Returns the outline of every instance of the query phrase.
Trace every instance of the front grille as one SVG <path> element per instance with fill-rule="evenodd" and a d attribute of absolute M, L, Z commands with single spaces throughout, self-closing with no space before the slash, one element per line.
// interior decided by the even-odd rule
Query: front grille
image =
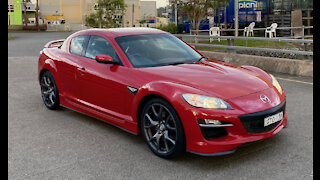
<path fill-rule="evenodd" d="M 285 101 L 273 108 L 266 110 L 254 113 L 247 114 L 243 115 L 240 115 L 239 118 L 242 124 L 249 133 L 258 133 L 267 132 L 273 130 L 282 120 L 269 125 L 265 127 L 264 126 L 264 118 L 271 116 L 280 112 L 283 111 L 284 114 L 286 101 Z"/>

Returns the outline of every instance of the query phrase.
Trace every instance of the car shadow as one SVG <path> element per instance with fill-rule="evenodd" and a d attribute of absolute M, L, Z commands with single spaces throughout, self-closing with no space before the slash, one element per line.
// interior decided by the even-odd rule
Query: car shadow
<path fill-rule="evenodd" d="M 189 163 L 203 170 L 211 170 L 215 169 L 216 170 L 219 168 L 238 167 L 242 165 L 245 165 L 258 159 L 261 160 L 270 158 L 270 154 L 275 153 L 273 147 L 281 142 L 282 137 L 278 135 L 262 140 L 246 144 L 239 146 L 235 152 L 231 154 L 219 156 L 199 156 L 191 153 L 187 153 L 183 156 L 177 158 L 173 160 L 175 163 L 180 164 Z M 210 166 L 207 165 L 210 164 Z"/>
<path fill-rule="evenodd" d="M 276 135 L 266 139 L 246 144 L 239 146 L 235 152 L 231 154 L 219 156 L 201 156 L 186 152 L 186 153 L 176 158 L 168 160 L 157 157 L 149 150 L 146 143 L 141 135 L 134 135 L 123 130 L 117 127 L 103 121 L 69 109 L 65 108 L 61 108 L 59 112 L 74 116 L 73 120 L 86 124 L 92 128 L 96 130 L 101 130 L 106 132 L 106 136 L 108 134 L 116 135 L 120 139 L 126 141 L 125 143 L 130 144 L 130 146 L 136 146 L 136 148 L 141 149 L 134 156 L 150 156 L 153 163 L 161 162 L 166 161 L 171 164 L 181 166 L 195 166 L 203 170 L 210 170 L 227 167 L 234 166 L 240 166 L 245 164 L 256 159 L 268 159 L 273 152 L 274 151 L 273 147 L 283 141 L 283 136 L 276 134 Z M 137 159 L 141 159 L 143 157 L 136 157 Z M 147 151 L 150 154 L 146 154 Z"/>

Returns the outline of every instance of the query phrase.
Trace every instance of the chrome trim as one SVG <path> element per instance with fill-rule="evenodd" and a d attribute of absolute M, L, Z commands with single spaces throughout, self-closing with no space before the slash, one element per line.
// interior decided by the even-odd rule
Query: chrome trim
<path fill-rule="evenodd" d="M 230 127 L 234 125 L 232 124 L 221 124 L 217 125 L 211 124 L 199 124 L 200 127 L 212 128 L 217 127 Z"/>
<path fill-rule="evenodd" d="M 128 91 L 134 95 L 137 93 L 138 89 L 130 86 L 127 86 Z"/>

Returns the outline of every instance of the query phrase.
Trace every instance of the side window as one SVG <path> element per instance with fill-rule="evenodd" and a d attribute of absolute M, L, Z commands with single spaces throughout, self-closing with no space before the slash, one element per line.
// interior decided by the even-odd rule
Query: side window
<path fill-rule="evenodd" d="M 122 64 L 118 56 L 110 43 L 104 38 L 99 36 L 93 35 L 92 35 L 88 43 L 86 51 L 85 56 L 92 59 L 95 59 L 96 55 L 100 55 L 102 54 L 106 55 L 110 55 L 114 60 L 120 62 L 121 66 Z"/>
<path fill-rule="evenodd" d="M 71 41 L 70 46 L 70 53 L 81 56 L 82 55 L 82 51 L 84 46 L 84 43 L 87 37 L 88 36 L 76 36 L 78 37 L 74 37 Z"/>

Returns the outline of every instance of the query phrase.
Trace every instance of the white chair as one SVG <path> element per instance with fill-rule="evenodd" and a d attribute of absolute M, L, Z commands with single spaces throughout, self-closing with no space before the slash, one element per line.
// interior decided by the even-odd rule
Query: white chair
<path fill-rule="evenodd" d="M 244 37 L 246 34 L 247 38 L 251 33 L 251 36 L 255 36 L 254 35 L 253 29 L 255 25 L 255 22 L 251 22 L 253 23 L 249 23 L 251 24 L 247 27 L 245 27 L 243 34 Z"/>
<path fill-rule="evenodd" d="M 220 36 L 220 28 L 218 27 L 211 27 L 209 31 L 209 36 Z M 214 41 L 213 40 L 213 38 L 210 38 L 210 42 Z M 220 38 L 218 38 L 219 43 L 220 42 Z"/>
<path fill-rule="evenodd" d="M 278 23 L 272 23 L 271 26 L 266 28 L 265 33 L 265 37 L 267 37 L 268 32 L 269 34 L 269 38 L 274 37 L 276 37 L 276 29 L 278 25 L 276 24 Z"/>

